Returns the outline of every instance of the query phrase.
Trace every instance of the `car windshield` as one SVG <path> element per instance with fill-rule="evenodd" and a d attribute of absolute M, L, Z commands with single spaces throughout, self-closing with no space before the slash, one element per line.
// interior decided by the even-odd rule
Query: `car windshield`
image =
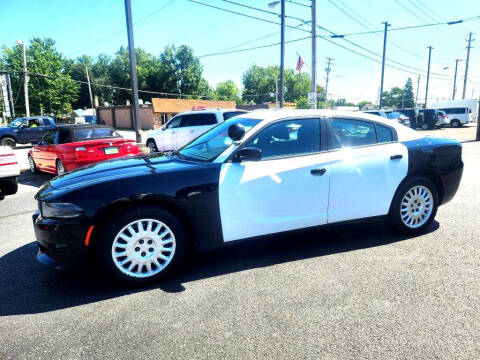
<path fill-rule="evenodd" d="M 390 119 L 398 119 L 400 116 L 401 115 L 397 112 L 391 112 L 387 114 L 387 117 Z"/>
<path fill-rule="evenodd" d="M 8 125 L 10 126 L 8 127 L 18 127 L 26 120 L 22 119 L 16 119 Z"/>
<path fill-rule="evenodd" d="M 186 145 L 179 151 L 181 155 L 189 159 L 208 162 L 213 160 L 228 148 L 234 141 L 228 136 L 228 128 L 233 124 L 239 124 L 244 127 L 246 133 L 261 121 L 260 119 L 240 118 L 233 118 L 224 122 L 213 128 L 190 143 Z"/>
<path fill-rule="evenodd" d="M 120 137 L 120 135 L 112 128 L 87 128 L 85 129 L 75 129 L 74 132 L 74 137 L 79 140 L 92 139 L 106 138 L 115 137 Z"/>

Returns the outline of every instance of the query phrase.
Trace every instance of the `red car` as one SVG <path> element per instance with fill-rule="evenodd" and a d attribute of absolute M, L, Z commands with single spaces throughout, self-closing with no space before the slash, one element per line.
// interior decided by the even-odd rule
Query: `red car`
<path fill-rule="evenodd" d="M 60 175 L 68 171 L 94 163 L 115 158 L 133 155 L 138 155 L 141 153 L 135 141 L 125 139 L 118 134 L 113 128 L 107 126 L 87 125 L 61 125 L 52 130 L 48 131 L 43 137 L 39 144 L 29 151 L 28 157 L 30 169 L 32 173 L 42 171 Z"/>

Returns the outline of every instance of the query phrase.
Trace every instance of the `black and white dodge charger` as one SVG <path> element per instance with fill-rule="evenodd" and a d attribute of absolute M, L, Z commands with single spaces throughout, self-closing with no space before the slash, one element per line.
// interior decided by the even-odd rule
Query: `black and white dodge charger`
<path fill-rule="evenodd" d="M 67 268 L 96 264 L 105 274 L 127 281 L 140 282 L 156 279 L 178 267 L 190 246 L 200 250 L 212 249 L 238 240 L 287 231 L 373 217 L 385 216 L 401 231 L 412 234 L 420 232 L 433 221 L 438 206 L 452 199 L 459 185 L 463 169 L 461 145 L 457 141 L 425 137 L 404 126 L 373 115 L 321 110 L 264 110 L 241 115 L 218 125 L 178 151 L 165 154 L 153 154 L 98 163 L 55 178 L 44 185 L 37 194 L 39 209 L 32 217 L 39 247 L 38 260 Z"/>

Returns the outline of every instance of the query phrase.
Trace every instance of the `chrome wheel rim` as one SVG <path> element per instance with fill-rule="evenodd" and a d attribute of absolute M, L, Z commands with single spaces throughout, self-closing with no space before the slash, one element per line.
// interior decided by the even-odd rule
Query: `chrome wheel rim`
<path fill-rule="evenodd" d="M 35 172 L 35 165 L 32 157 L 30 155 L 28 159 L 29 161 L 29 163 L 30 169 L 32 173 Z"/>
<path fill-rule="evenodd" d="M 153 142 L 149 142 L 148 147 L 151 153 L 156 152 L 155 146 Z"/>
<path fill-rule="evenodd" d="M 57 167 L 57 169 L 58 175 L 62 175 L 65 171 L 65 169 L 63 163 L 60 161 L 59 160 Z"/>
<path fill-rule="evenodd" d="M 408 190 L 401 201 L 400 210 L 402 222 L 409 228 L 418 228 L 425 224 L 430 218 L 433 208 L 433 196 L 430 190 L 426 187 L 421 185 L 417 185 Z"/>
<path fill-rule="evenodd" d="M 170 263 L 174 257 L 176 244 L 174 235 L 171 229 L 164 223 L 155 219 L 140 219 L 130 223 L 120 230 L 113 242 L 111 251 L 113 260 L 116 267 L 123 273 L 131 277 L 144 278 L 153 276 L 164 270 Z"/>

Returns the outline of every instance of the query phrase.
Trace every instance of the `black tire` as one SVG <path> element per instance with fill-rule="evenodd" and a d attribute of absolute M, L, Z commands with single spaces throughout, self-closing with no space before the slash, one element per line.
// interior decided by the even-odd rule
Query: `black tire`
<path fill-rule="evenodd" d="M 57 159 L 56 163 L 57 175 L 62 175 L 67 172 L 67 170 L 64 165 L 62 161 L 59 159 Z"/>
<path fill-rule="evenodd" d="M 158 150 L 155 141 L 152 139 L 148 139 L 146 144 L 149 149 L 150 153 L 154 153 L 158 152 Z"/>
<path fill-rule="evenodd" d="M 30 155 L 28 155 L 29 167 L 31 173 L 33 174 L 37 174 L 39 172 L 34 161 L 33 157 Z"/>
<path fill-rule="evenodd" d="M 171 274 L 179 268 L 185 259 L 187 247 L 187 242 L 185 230 L 180 220 L 169 212 L 157 206 L 142 206 L 126 212 L 120 215 L 106 226 L 101 235 L 95 247 L 95 252 L 97 263 L 103 275 L 110 279 L 112 278 L 120 282 L 133 284 L 137 283 L 147 283 L 157 281 Z M 168 263 L 166 261 L 163 268 L 157 267 L 151 271 L 158 271 L 149 275 L 145 265 L 141 265 L 135 270 L 135 266 L 131 269 L 137 274 L 128 274 L 129 270 L 125 268 L 134 262 L 125 262 L 125 266 L 117 265 L 112 254 L 112 248 L 115 240 L 124 229 L 133 222 L 138 221 L 147 221 L 146 219 L 155 220 L 164 224 L 173 234 L 173 243 L 170 245 L 173 250 L 172 256 Z M 143 246 L 141 241 L 151 241 L 148 237 L 137 240 L 129 246 L 131 247 L 125 250 L 125 255 L 129 250 L 133 255 L 132 259 L 143 261 L 142 256 L 149 255 L 147 250 L 140 250 L 146 252 L 141 254 L 138 246 Z M 160 253 L 164 254 L 163 250 L 158 251 L 156 247 L 149 258 L 156 258 L 158 263 L 158 257 Z M 125 260 L 117 254 L 117 261 L 122 261 L 130 259 L 130 256 L 125 256 Z M 156 245 L 145 245 L 146 247 Z M 138 232 L 138 227 L 134 226 Z M 127 247 L 129 243 L 125 241 Z"/>
<path fill-rule="evenodd" d="M 16 142 L 14 138 L 10 137 L 6 136 L 8 137 L 3 137 L 0 141 L 0 145 L 5 146 L 7 146 L 11 148 L 11 149 L 15 149 L 16 145 Z"/>
<path fill-rule="evenodd" d="M 454 120 L 451 120 L 450 124 L 452 128 L 457 128 L 461 126 L 461 122 L 457 119 L 452 119 Z"/>
<path fill-rule="evenodd" d="M 435 218 L 439 202 L 438 192 L 433 182 L 426 178 L 422 177 L 413 177 L 408 180 L 399 187 L 393 199 L 390 210 L 389 217 L 392 224 L 396 229 L 405 234 L 414 235 L 422 233 L 431 223 Z M 401 207 L 402 201 L 408 192 L 415 187 L 423 187 L 429 189 L 432 199 L 431 206 L 431 210 L 428 217 L 422 225 L 413 227 L 406 224 L 402 218 L 402 209 Z M 418 209 L 422 205 L 417 205 Z M 404 209 L 403 209 L 403 211 L 409 211 Z"/>
<path fill-rule="evenodd" d="M 3 196 L 16 194 L 18 190 L 18 180 L 19 179 L 16 178 L 12 179 L 0 180 L 0 191 Z"/>

